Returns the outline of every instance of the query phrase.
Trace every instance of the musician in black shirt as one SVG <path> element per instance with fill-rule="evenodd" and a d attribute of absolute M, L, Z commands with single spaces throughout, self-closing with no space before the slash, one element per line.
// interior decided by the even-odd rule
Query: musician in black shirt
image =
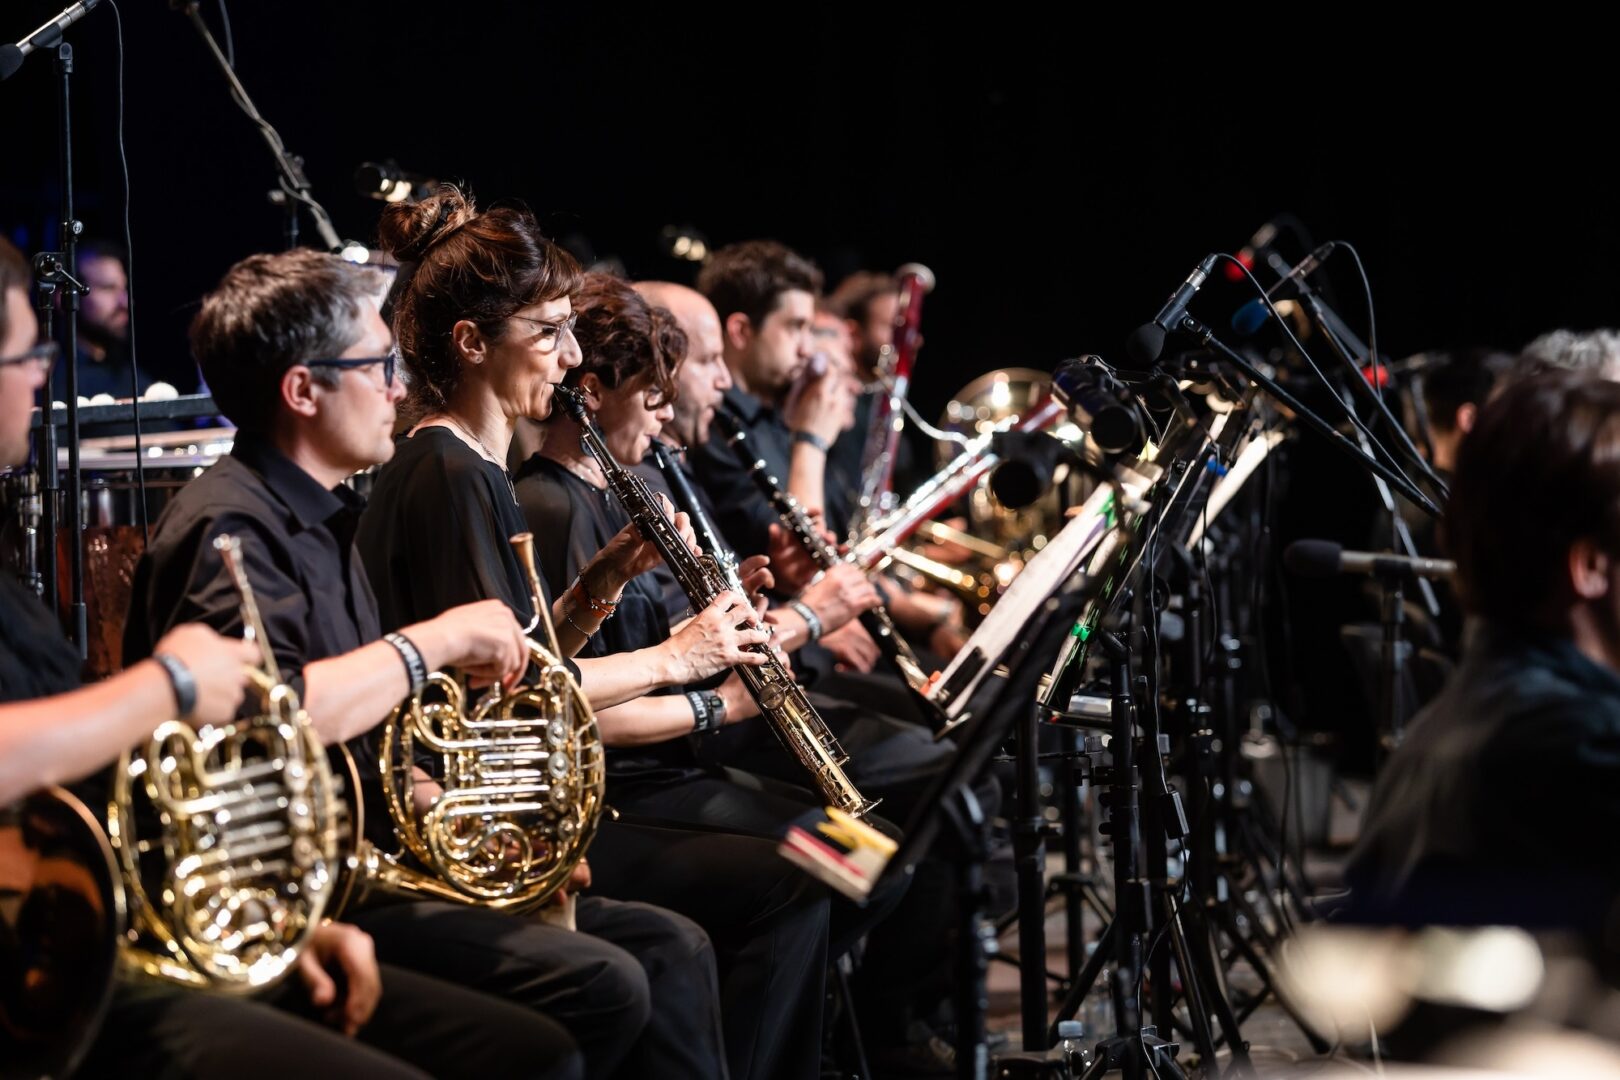
<path fill-rule="evenodd" d="M 579 286 L 578 264 L 540 235 L 532 215 L 504 208 L 477 213 L 457 191 L 442 189 L 429 201 L 384 211 L 382 243 L 414 269 L 395 292 L 394 325 L 411 378 L 412 431 L 377 478 L 357 539 L 388 625 L 479 595 L 499 595 L 526 612 L 528 587 L 509 554 L 506 536 L 527 530 L 504 464 L 518 417 L 543 419 L 550 413 L 553 384 L 580 361 L 571 308 Z M 826 954 L 827 901 L 821 890 L 775 855 L 773 842 L 754 837 L 680 828 L 627 815 L 601 825 L 591 853 L 594 887 L 606 895 L 670 906 L 709 930 L 721 963 L 725 1013 L 724 1055 L 713 1054 L 692 1014 L 715 1002 L 696 989 L 656 991 L 651 1029 L 673 1042 L 647 1075 L 717 1075 L 729 1066 L 732 1076 L 815 1076 L 820 1061 L 820 981 Z M 760 662 L 745 646 L 766 641 L 766 633 L 749 625 L 746 597 L 726 594 L 675 636 L 631 654 L 577 657 L 580 683 L 605 733 L 636 714 L 647 691 L 692 682 L 740 663 Z M 562 652 L 574 654 L 622 602 L 624 585 L 657 560 L 656 550 L 628 526 L 614 534 L 551 605 Z M 532 524 L 542 547 L 557 526 L 544 520 Z"/>
<path fill-rule="evenodd" d="M 405 970 L 377 965 L 370 938 L 351 925 L 332 924 L 317 930 L 291 978 L 268 994 L 249 998 L 187 990 L 165 983 L 119 983 L 80 1075 L 171 1075 L 230 1080 L 303 1074 L 417 1078 L 469 1069 L 491 1076 L 517 1075 L 568 1078 L 583 1075 L 578 1051 L 564 1030 L 534 1012 Z M 222 723 L 234 717 L 243 698 L 247 666 L 258 662 L 258 649 L 193 622 L 175 627 L 154 644 L 157 660 L 138 662 L 100 684 L 79 688 L 77 651 L 62 638 L 54 616 L 6 571 L 0 573 L 0 804 L 48 784 L 80 780 L 174 717 L 197 725 Z M 26 457 L 28 420 L 34 392 L 44 384 L 48 363 L 31 355 L 37 327 L 26 298 L 27 264 L 0 238 L 0 468 Z M 6 1046 L 13 1032 L 0 1033 L 0 1057 L 13 1066 Z M 25 923 L 27 913 L 7 905 L 7 914 Z M 3 995 L 9 1005 L 16 987 L 6 986 Z M 0 968 L 14 975 L 1 951 Z"/>
<path fill-rule="evenodd" d="M 180 619 L 197 619 L 232 633 L 240 632 L 238 607 L 212 540 L 225 531 L 237 535 L 277 662 L 293 679 L 318 731 L 329 741 L 348 740 L 360 769 L 367 835 L 385 851 L 396 850 L 370 732 L 410 690 L 406 658 L 399 645 L 383 640 L 373 593 L 353 542 L 361 501 L 340 479 L 391 454 L 393 417 L 404 388 L 393 369 L 392 336 L 379 315 L 372 276 L 331 256 L 300 249 L 272 256 L 254 256 L 234 266 L 203 304 L 192 326 L 192 349 L 223 413 L 239 426 L 232 454 L 177 493 L 153 528 L 152 545 L 136 572 L 125 643 L 127 660 L 144 656 L 153 638 Z M 490 992 L 567 1025 L 593 1071 L 607 1076 L 639 1045 L 635 1036 L 650 1011 L 645 955 L 683 957 L 707 950 L 694 928 L 670 914 L 593 898 L 579 899 L 576 916 L 583 933 L 458 902 L 377 897 L 352 915 L 390 962 Z M 517 677 L 523 664 L 522 633 L 509 605 L 485 599 L 398 628 L 425 668 L 456 667 L 478 678 Z"/>
<path fill-rule="evenodd" d="M 1576 930 L 1612 961 L 1620 958 L 1620 862 L 1613 840 L 1620 823 L 1620 542 L 1620 384 L 1593 376 L 1538 375 L 1509 385 L 1479 411 L 1473 430 L 1462 440 L 1440 538 L 1457 565 L 1457 586 L 1469 620 L 1460 664 L 1440 695 L 1415 718 L 1379 775 L 1347 874 L 1362 917 L 1408 924 L 1507 924 Z"/>

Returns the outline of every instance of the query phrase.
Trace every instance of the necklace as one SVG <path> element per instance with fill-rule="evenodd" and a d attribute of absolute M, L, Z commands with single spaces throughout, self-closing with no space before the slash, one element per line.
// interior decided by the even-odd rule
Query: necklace
<path fill-rule="evenodd" d="M 606 491 L 605 480 L 600 480 L 572 462 L 561 458 L 554 458 L 564 469 L 594 489 Z"/>
<path fill-rule="evenodd" d="M 436 419 L 443 419 L 473 442 L 474 446 L 485 460 L 499 469 L 515 505 L 519 504 L 511 477 L 504 464 L 490 449 L 477 434 L 468 429 L 452 414 L 445 412 L 437 414 Z"/>

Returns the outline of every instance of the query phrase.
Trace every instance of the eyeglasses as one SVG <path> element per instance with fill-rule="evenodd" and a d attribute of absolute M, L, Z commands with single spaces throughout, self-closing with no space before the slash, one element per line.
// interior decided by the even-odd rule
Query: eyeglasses
<path fill-rule="evenodd" d="M 542 353 L 550 353 L 560 345 L 564 333 L 572 334 L 578 318 L 578 313 L 574 312 L 561 322 L 553 322 L 514 314 L 511 318 L 531 323 L 540 328 L 536 348 Z"/>
<path fill-rule="evenodd" d="M 384 386 L 391 388 L 394 384 L 395 374 L 400 351 L 396 348 L 383 356 L 351 358 L 326 358 L 304 361 L 304 366 L 312 368 L 333 368 L 343 370 L 360 369 L 379 364 L 383 364 Z"/>
<path fill-rule="evenodd" d="M 39 344 L 20 355 L 15 357 L 0 359 L 0 369 L 32 363 L 42 372 L 47 371 L 54 365 L 60 355 L 60 343 L 53 341 L 48 341 Z"/>

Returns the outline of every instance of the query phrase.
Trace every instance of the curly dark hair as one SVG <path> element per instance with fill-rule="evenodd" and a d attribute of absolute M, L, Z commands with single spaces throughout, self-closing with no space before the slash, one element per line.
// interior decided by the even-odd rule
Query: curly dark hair
<path fill-rule="evenodd" d="M 689 342 L 673 314 L 665 308 L 652 306 L 627 282 L 606 273 L 586 273 L 574 303 L 578 318 L 575 330 L 583 358 L 581 365 L 566 372 L 564 385 L 577 386 L 583 374 L 595 374 L 606 387 L 635 389 L 645 387 L 655 390 L 660 402 L 672 402 L 676 395 L 675 375 L 686 354 Z"/>
<path fill-rule="evenodd" d="M 793 290 L 819 294 L 823 285 L 823 274 L 813 262 L 776 241 L 754 240 L 730 245 L 716 252 L 700 273 L 696 287 L 714 304 L 722 324 L 732 314 L 739 311 L 748 316 L 756 329 L 776 307 L 782 293 Z"/>
<path fill-rule="evenodd" d="M 507 329 L 506 320 L 523 308 L 578 293 L 582 272 L 574 257 L 542 235 L 534 215 L 522 207 L 498 206 L 478 213 L 471 198 L 452 185 L 441 184 L 433 196 L 414 204 L 394 204 L 385 209 L 379 227 L 380 245 L 403 265 L 391 302 L 393 329 L 409 378 L 408 414 L 418 415 L 445 408 L 462 375 L 462 363 L 451 336 L 454 325 L 463 320 L 474 322 L 491 340 L 500 340 Z"/>

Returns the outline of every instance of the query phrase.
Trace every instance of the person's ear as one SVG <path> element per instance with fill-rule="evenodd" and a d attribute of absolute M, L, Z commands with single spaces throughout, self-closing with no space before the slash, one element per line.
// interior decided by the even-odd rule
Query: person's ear
<path fill-rule="evenodd" d="M 580 375 L 576 388 L 584 399 L 586 406 L 593 412 L 598 411 L 602 404 L 606 388 L 597 373 L 591 372 Z"/>
<path fill-rule="evenodd" d="M 1571 585 L 1577 597 L 1587 601 L 1602 599 L 1610 592 L 1612 558 L 1590 539 L 1582 537 L 1571 544 L 1568 556 L 1568 568 Z"/>
<path fill-rule="evenodd" d="M 318 411 L 318 389 L 322 386 L 317 381 L 313 370 L 301 364 L 295 364 L 284 373 L 279 385 L 281 404 L 292 415 L 311 420 Z"/>
<path fill-rule="evenodd" d="M 489 343 L 481 328 L 473 321 L 464 319 L 456 322 L 451 329 L 451 339 L 457 353 L 463 361 L 473 364 L 482 364 L 487 358 Z"/>
<path fill-rule="evenodd" d="M 744 351 L 751 345 L 755 331 L 749 316 L 741 312 L 734 312 L 725 319 L 723 328 L 727 346 L 736 351 Z"/>

